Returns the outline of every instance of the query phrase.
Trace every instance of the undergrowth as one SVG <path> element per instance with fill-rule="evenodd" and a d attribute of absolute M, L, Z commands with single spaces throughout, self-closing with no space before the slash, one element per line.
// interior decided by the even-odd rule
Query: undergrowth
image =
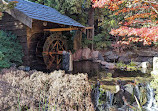
<path fill-rule="evenodd" d="M 5 68 L 6 68 L 10 67 L 12 63 L 14 63 L 18 65 L 20 65 L 22 62 L 22 58 L 23 54 L 22 52 L 22 48 L 18 41 L 16 36 L 9 32 L 5 32 L 1 30 L 0 31 L 0 69 Z"/>

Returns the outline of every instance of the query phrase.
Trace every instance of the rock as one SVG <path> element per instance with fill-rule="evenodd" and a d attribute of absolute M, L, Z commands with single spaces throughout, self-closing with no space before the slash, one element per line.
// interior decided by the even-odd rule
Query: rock
<path fill-rule="evenodd" d="M 82 52 L 82 59 L 85 60 L 91 59 L 91 50 L 88 48 L 84 48 Z"/>
<path fill-rule="evenodd" d="M 91 54 L 91 56 L 93 60 L 97 60 L 99 55 L 99 51 L 92 51 Z"/>
<path fill-rule="evenodd" d="M 115 64 L 111 63 L 107 63 L 109 64 L 106 64 L 106 68 L 111 69 L 115 69 L 116 68 Z"/>
<path fill-rule="evenodd" d="M 153 63 L 153 58 L 150 58 L 147 60 L 150 64 L 151 66 Z"/>
<path fill-rule="evenodd" d="M 116 88 L 115 94 L 116 92 L 117 94 L 120 90 L 120 86 L 118 85 L 115 86 Z"/>
<path fill-rule="evenodd" d="M 134 86 L 131 84 L 126 84 L 125 86 L 124 84 L 125 90 L 125 91 L 129 92 L 132 96 L 133 94 L 133 90 Z"/>
<path fill-rule="evenodd" d="M 104 59 L 101 53 L 99 53 L 98 56 L 98 60 L 104 61 Z"/>
<path fill-rule="evenodd" d="M 112 55 L 114 53 L 111 51 L 107 51 L 109 52 L 105 52 L 104 55 L 105 56 Z"/>
<path fill-rule="evenodd" d="M 158 57 L 154 57 L 153 60 L 153 72 L 152 70 L 151 74 L 158 75 Z"/>
<path fill-rule="evenodd" d="M 158 57 L 154 57 L 153 60 L 153 71 L 158 70 Z"/>
<path fill-rule="evenodd" d="M 131 51 L 128 51 L 120 55 L 119 59 L 118 60 L 119 62 L 130 63 L 133 58 L 137 57 L 137 54 Z"/>
<path fill-rule="evenodd" d="M 105 66 L 108 62 L 104 61 L 103 62 L 102 60 L 101 65 Z"/>
<path fill-rule="evenodd" d="M 62 66 L 63 70 L 68 71 L 69 69 L 70 55 L 70 53 L 65 51 L 63 51 L 63 55 Z"/>
<path fill-rule="evenodd" d="M 122 56 L 120 57 L 119 57 L 118 61 L 121 62 L 126 63 L 130 63 L 131 59 L 126 57 L 127 56 Z"/>
<path fill-rule="evenodd" d="M 152 57 L 147 57 L 137 56 L 139 57 L 135 58 L 135 61 L 140 62 L 145 62 L 150 60 L 151 58 Z"/>
<path fill-rule="evenodd" d="M 19 66 L 18 69 L 21 70 L 26 71 L 30 71 L 30 67 L 26 66 Z"/>
<path fill-rule="evenodd" d="M 115 69 L 116 67 L 114 63 L 109 63 L 105 61 L 103 61 L 102 60 L 101 65 L 105 66 L 105 68 L 111 69 Z"/>
<path fill-rule="evenodd" d="M 74 61 L 78 61 L 82 59 L 82 49 L 80 49 L 76 51 L 73 55 L 73 59 Z"/>
<path fill-rule="evenodd" d="M 113 51 L 109 51 L 105 53 L 104 56 L 106 56 L 106 61 L 110 61 L 113 62 L 117 60 L 118 60 L 119 56 L 115 53 Z"/>
<path fill-rule="evenodd" d="M 138 56 L 147 57 L 151 57 L 158 56 L 158 52 L 149 50 L 150 51 L 146 50 L 142 50 L 137 52 Z"/>
<path fill-rule="evenodd" d="M 141 68 L 141 72 L 143 73 L 147 73 L 148 69 L 147 71 L 147 68 Z"/>
<path fill-rule="evenodd" d="M 103 62 L 100 60 L 93 60 L 93 62 L 99 63 Z"/>
<path fill-rule="evenodd" d="M 143 62 L 140 64 L 142 68 L 148 68 L 150 65 L 150 63 L 148 62 Z"/>

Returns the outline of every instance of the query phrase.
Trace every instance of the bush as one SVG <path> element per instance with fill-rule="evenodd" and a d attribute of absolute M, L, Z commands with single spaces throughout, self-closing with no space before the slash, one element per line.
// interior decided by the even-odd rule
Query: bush
<path fill-rule="evenodd" d="M 18 65 L 20 65 L 22 62 L 22 58 L 23 54 L 22 52 L 22 48 L 17 39 L 17 37 L 9 32 L 5 32 L 1 30 L 0 31 L 0 69 L 5 68 L 6 68 L 10 67 L 12 63 L 14 63 Z"/>
<path fill-rule="evenodd" d="M 98 35 L 94 36 L 93 41 L 89 39 L 86 38 L 86 37 L 82 39 L 82 45 L 83 49 L 85 47 L 91 46 L 93 42 L 94 49 L 98 50 L 105 49 L 110 46 L 111 46 L 111 43 L 110 38 L 108 35 L 107 37 L 105 33 L 100 33 L 102 34 L 96 34 Z"/>

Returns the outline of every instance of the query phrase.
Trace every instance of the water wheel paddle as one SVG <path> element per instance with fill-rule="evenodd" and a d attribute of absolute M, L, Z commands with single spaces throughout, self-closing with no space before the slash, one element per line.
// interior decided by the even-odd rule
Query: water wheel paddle
<path fill-rule="evenodd" d="M 42 53 L 44 61 L 47 67 L 47 69 L 59 69 L 61 67 L 62 59 L 62 52 L 65 50 L 67 50 L 66 43 L 66 41 L 65 41 L 63 36 L 62 35 L 58 33 L 53 33 L 55 34 L 50 35 L 46 40 L 43 47 L 43 53 Z"/>

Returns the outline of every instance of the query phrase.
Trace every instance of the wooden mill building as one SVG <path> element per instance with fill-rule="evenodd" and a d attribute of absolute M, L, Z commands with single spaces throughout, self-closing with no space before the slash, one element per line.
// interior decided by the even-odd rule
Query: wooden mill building
<path fill-rule="evenodd" d="M 74 49 L 76 49 L 80 48 L 80 43 L 82 35 L 81 29 L 82 31 L 84 28 L 84 26 L 72 19 L 67 16 L 63 15 L 54 9 L 47 6 L 46 6 L 28 1 L 20 0 L 15 0 L 18 2 L 15 8 L 5 12 L 4 15 L 0 21 L 0 30 L 10 31 L 14 33 L 18 38 L 22 46 L 24 54 L 23 60 L 24 64 L 25 65 L 29 66 L 34 67 L 41 61 L 40 56 L 44 56 L 46 60 L 44 60 L 47 67 L 51 67 L 52 64 L 49 62 L 56 61 L 57 57 L 51 57 L 55 55 L 52 54 L 59 54 L 56 56 L 60 56 L 60 50 L 66 50 L 64 42 L 62 41 L 64 37 L 62 37 L 62 33 L 61 32 L 65 31 L 78 30 L 74 38 Z M 60 61 L 60 57 L 58 61 L 59 63 Z M 46 58 L 45 55 L 47 56 Z"/>

